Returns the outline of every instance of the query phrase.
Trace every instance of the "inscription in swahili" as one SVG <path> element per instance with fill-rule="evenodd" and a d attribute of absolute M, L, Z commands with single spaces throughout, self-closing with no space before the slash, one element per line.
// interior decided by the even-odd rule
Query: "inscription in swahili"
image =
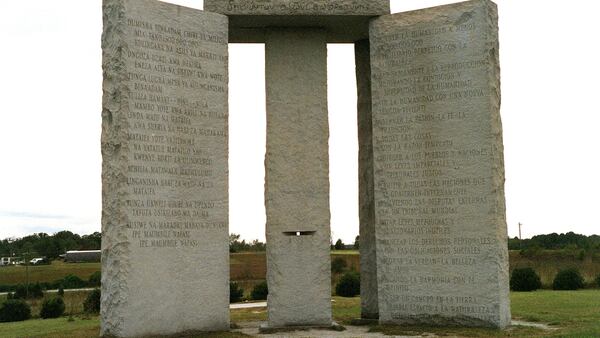
<path fill-rule="evenodd" d="M 102 320 L 101 335 L 123 337 L 176 335 L 182 331 L 218 331 L 229 329 L 228 279 L 229 275 L 228 226 L 228 19 L 224 16 L 151 0 L 104 0 L 103 63 L 104 74 L 102 127 L 103 185 Z"/>
<path fill-rule="evenodd" d="M 496 170 L 499 147 L 491 128 L 498 114 L 492 103 L 498 98 L 492 76 L 495 66 L 490 58 L 491 41 L 486 39 L 489 25 L 482 17 L 489 14 L 479 8 L 456 19 L 438 20 L 433 13 L 431 22 L 406 24 L 401 20 L 393 21 L 392 17 L 377 19 L 371 33 L 371 49 L 373 92 L 373 138 L 375 177 L 375 195 L 380 307 L 380 314 L 383 321 L 404 320 L 422 314 L 450 317 L 461 316 L 500 326 L 498 278 L 500 271 L 496 262 L 501 260 L 503 213 L 500 219 L 495 218 L 501 191 L 493 191 L 498 178 Z"/>
<path fill-rule="evenodd" d="M 227 225 L 213 216 L 214 201 L 187 199 L 163 198 L 171 192 L 181 190 L 199 190 L 208 197 L 217 184 L 213 178 L 220 173 L 213 152 L 206 146 L 208 138 L 226 139 L 227 135 L 226 113 L 222 106 L 212 106 L 205 100 L 194 100 L 203 92 L 227 93 L 227 74 L 215 70 L 226 69 L 227 56 L 206 50 L 205 44 L 225 45 L 228 41 L 223 34 L 197 31 L 190 31 L 133 18 L 126 18 L 127 28 L 133 39 L 126 52 L 127 79 L 131 84 L 128 118 L 129 124 L 127 135 L 129 147 L 129 159 L 127 183 L 131 196 L 124 202 L 129 211 L 131 236 L 141 248 L 170 248 L 199 246 L 198 237 L 207 231 L 224 229 Z M 199 92 L 193 95 L 185 95 L 191 90 Z"/>

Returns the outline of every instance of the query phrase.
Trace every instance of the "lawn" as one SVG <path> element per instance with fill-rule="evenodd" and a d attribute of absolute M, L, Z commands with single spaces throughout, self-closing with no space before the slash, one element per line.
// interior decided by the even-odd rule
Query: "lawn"
<path fill-rule="evenodd" d="M 63 298 L 65 303 L 65 313 L 78 315 L 84 313 L 83 304 L 84 302 L 90 292 L 91 291 L 81 291 L 66 291 Z M 27 302 L 31 307 L 32 318 L 36 318 L 39 317 L 40 310 L 44 299 L 56 297 L 58 295 L 55 293 L 45 293 L 44 298 L 28 300 Z M 0 302 L 4 301 L 7 297 L 4 295 L 0 297 Z"/>
<path fill-rule="evenodd" d="M 502 331 L 490 329 L 470 328 L 403 327 L 393 326 L 372 326 L 370 330 L 392 335 L 419 335 L 425 333 L 432 333 L 442 336 L 475 337 L 600 337 L 600 290 L 583 290 L 581 291 L 540 291 L 528 293 L 511 293 L 511 299 L 513 318 L 533 322 L 547 324 L 553 329 L 549 331 L 535 328 L 523 327 L 515 327 Z M 73 321 L 63 318 L 52 320 L 31 320 L 19 323 L 8 323 L 0 324 L 0 337 L 97 337 L 99 330 L 99 319 L 95 317 L 90 319 L 82 318 L 77 318 Z M 360 299 L 335 297 L 333 303 L 333 313 L 335 321 L 347 325 L 352 319 L 360 317 Z M 267 317 L 266 308 L 231 310 L 231 322 L 236 323 L 251 321 L 265 321 Z M 224 338 L 246 337 L 238 333 L 228 333 L 202 334 L 201 337 Z"/>
<path fill-rule="evenodd" d="M 51 265 L 29 266 L 29 279 L 31 283 L 40 282 L 52 282 L 61 279 L 70 274 L 75 275 L 86 281 L 88 280 L 93 273 L 101 269 L 100 263 L 65 263 L 62 261 L 53 261 Z M 26 266 L 10 266 L 0 268 L 0 285 L 13 285 L 26 282 Z"/>

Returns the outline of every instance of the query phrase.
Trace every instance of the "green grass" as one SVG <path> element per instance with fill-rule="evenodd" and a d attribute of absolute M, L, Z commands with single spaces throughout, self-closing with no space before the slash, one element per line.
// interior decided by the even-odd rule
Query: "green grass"
<path fill-rule="evenodd" d="M 52 282 L 61 279 L 70 274 L 75 275 L 87 281 L 92 274 L 97 271 L 100 271 L 101 267 L 100 263 L 65 263 L 61 261 L 53 261 L 51 265 L 29 266 L 29 278 L 30 282 Z M 0 285 L 12 285 L 26 282 L 26 266 L 11 266 L 0 268 Z"/>
<path fill-rule="evenodd" d="M 359 255 L 359 251 L 357 250 L 332 250 L 331 253 L 333 255 Z"/>
<path fill-rule="evenodd" d="M 553 329 L 549 331 L 536 328 L 522 327 L 514 327 L 504 331 L 481 328 L 446 328 L 419 326 L 372 326 L 370 330 L 392 335 L 420 335 L 426 333 L 435 334 L 439 336 L 480 337 L 600 337 L 600 290 L 584 290 L 582 291 L 540 291 L 528 293 L 511 293 L 511 301 L 513 318 L 521 320 L 546 324 L 550 325 Z M 0 324 L 0 337 L 97 337 L 99 330 L 99 320 L 96 316 L 90 319 L 77 318 L 72 323 L 65 318 L 50 320 L 31 320 L 19 323 L 8 323 Z M 334 297 L 333 308 L 334 319 L 339 323 L 348 324 L 351 320 L 360 316 L 360 297 L 348 298 Z M 236 323 L 251 321 L 263 321 L 267 320 L 266 308 L 231 310 L 231 322 Z M 246 337 L 238 333 L 215 333 L 210 335 L 202 334 L 201 337 L 223 338 L 238 337 Z"/>
<path fill-rule="evenodd" d="M 512 309 L 512 313 L 514 318 L 535 322 L 546 323 L 561 328 L 553 334 L 548 336 L 554 337 L 558 336 L 579 337 L 600 337 L 600 290 L 562 291 L 549 291 L 543 290 L 530 293 L 511 293 Z"/>
<path fill-rule="evenodd" d="M 63 299 L 65 303 L 65 314 L 78 315 L 84 313 L 83 304 L 88 295 L 90 291 L 66 291 Z M 38 299 L 27 300 L 27 302 L 31 307 L 32 315 L 33 319 L 39 317 L 39 315 L 43 301 L 47 298 L 57 297 L 57 293 L 45 293 L 44 298 Z M 4 295 L 0 297 L 0 302 L 4 301 L 7 297 Z"/>
<path fill-rule="evenodd" d="M 39 319 L 29 320 L 24 322 L 10 323 L 4 323 L 0 324 L 0 337 L 53 337 L 98 337 L 99 333 L 99 321 L 98 317 L 93 317 L 89 319 L 75 318 L 74 322 L 65 317 L 61 318 L 44 320 Z"/>
<path fill-rule="evenodd" d="M 76 317 L 72 322 L 67 318 L 52 319 L 44 320 L 38 319 L 15 323 L 6 323 L 0 324 L 0 337 L 7 338 L 19 338 L 23 337 L 38 338 L 77 338 L 98 337 L 100 332 L 98 317 L 84 318 L 86 317 Z M 241 333 L 231 332 L 216 332 L 214 333 L 207 333 L 183 335 L 178 335 L 178 337 L 192 337 L 215 338 L 230 338 L 249 337 Z"/>

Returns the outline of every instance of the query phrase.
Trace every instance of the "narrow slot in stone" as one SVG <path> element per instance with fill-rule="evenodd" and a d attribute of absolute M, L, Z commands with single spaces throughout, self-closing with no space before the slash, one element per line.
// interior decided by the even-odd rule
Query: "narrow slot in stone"
<path fill-rule="evenodd" d="M 296 237 L 303 236 L 311 236 L 315 234 L 317 232 L 315 231 L 287 231 L 282 233 L 286 236 L 298 236 Z"/>

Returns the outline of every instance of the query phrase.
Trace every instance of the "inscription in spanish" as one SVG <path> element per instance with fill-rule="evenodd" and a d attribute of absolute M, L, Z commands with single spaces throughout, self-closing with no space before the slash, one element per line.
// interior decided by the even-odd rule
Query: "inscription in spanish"
<path fill-rule="evenodd" d="M 504 205 L 502 145 L 499 112 L 499 76 L 497 53 L 496 7 L 488 1 L 473 1 L 466 3 L 382 17 L 371 25 L 371 46 L 373 101 L 373 142 L 374 152 L 376 229 L 380 317 L 383 322 L 450 322 L 474 325 L 506 326 L 510 318 L 508 304 L 506 230 Z"/>

